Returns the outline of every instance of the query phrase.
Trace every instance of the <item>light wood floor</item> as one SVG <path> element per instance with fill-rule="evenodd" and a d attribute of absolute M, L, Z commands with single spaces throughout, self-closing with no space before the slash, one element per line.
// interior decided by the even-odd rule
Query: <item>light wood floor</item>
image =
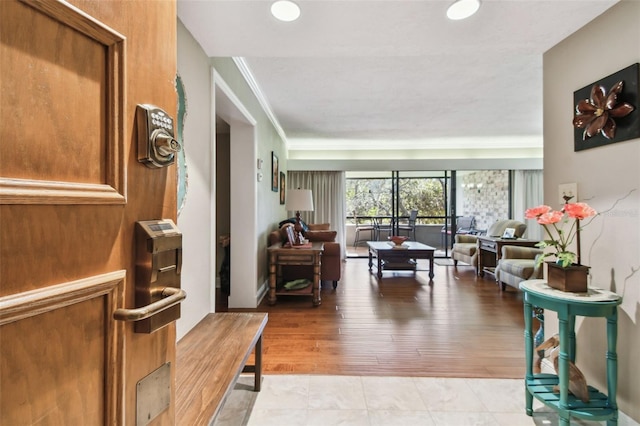
<path fill-rule="evenodd" d="M 330 282 L 323 285 L 321 306 L 313 307 L 310 297 L 291 296 L 279 298 L 276 305 L 270 307 L 265 301 L 254 311 L 268 312 L 269 320 L 264 332 L 263 351 L 263 370 L 265 374 L 301 374 L 507 378 L 522 378 L 524 372 L 523 313 L 521 293 L 510 287 L 502 293 L 492 277 L 478 278 L 471 266 L 436 266 L 433 284 L 429 284 L 427 272 L 418 272 L 415 277 L 411 272 L 385 272 L 382 281 L 369 272 L 366 259 L 349 258 L 344 264 L 343 275 L 337 290 L 333 290 Z M 221 304 L 216 311 L 227 310 Z M 420 261 L 419 269 L 428 266 Z"/>

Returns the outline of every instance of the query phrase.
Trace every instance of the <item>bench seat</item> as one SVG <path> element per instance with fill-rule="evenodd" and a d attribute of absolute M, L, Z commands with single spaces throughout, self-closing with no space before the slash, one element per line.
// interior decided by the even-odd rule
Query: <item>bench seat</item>
<path fill-rule="evenodd" d="M 176 425 L 209 425 L 216 417 L 234 387 L 241 372 L 255 372 L 254 391 L 260 391 L 261 375 L 262 334 L 268 320 L 268 313 L 213 313 L 208 315 L 177 343 L 176 370 Z M 247 366 L 246 363 L 255 348 L 255 366 Z"/>

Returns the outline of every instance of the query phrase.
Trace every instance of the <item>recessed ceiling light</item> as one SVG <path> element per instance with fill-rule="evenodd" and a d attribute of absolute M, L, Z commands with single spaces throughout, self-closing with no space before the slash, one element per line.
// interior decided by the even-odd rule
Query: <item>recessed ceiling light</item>
<path fill-rule="evenodd" d="M 480 0 L 458 0 L 449 7 L 447 11 L 447 17 L 452 20 L 458 20 L 465 19 L 471 16 L 477 12 L 480 6 Z"/>
<path fill-rule="evenodd" d="M 290 22 L 295 20 L 299 18 L 300 14 L 300 8 L 295 2 L 288 0 L 279 0 L 274 2 L 271 6 L 271 12 L 274 17 L 279 20 L 286 22 Z"/>

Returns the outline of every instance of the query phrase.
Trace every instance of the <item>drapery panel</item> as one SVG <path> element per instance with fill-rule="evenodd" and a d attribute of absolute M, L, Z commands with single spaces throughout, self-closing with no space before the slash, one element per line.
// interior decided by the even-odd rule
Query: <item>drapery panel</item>
<path fill-rule="evenodd" d="M 540 205 L 544 202 L 543 185 L 543 170 L 516 170 L 514 173 L 514 219 L 519 220 L 527 224 L 526 238 L 534 240 L 542 240 L 544 237 L 542 228 L 534 219 L 528 220 L 524 219 L 524 213 L 526 209 Z"/>
<path fill-rule="evenodd" d="M 341 246 L 341 258 L 346 259 L 346 237 L 345 233 L 346 227 L 345 173 L 340 171 L 289 171 L 287 175 L 287 185 L 288 189 L 311 189 L 313 194 L 314 211 L 310 212 L 301 212 L 301 216 L 302 220 L 308 223 L 330 223 L 332 230 L 337 231 L 336 240 Z M 288 212 L 289 217 L 293 217 L 296 212 Z"/>

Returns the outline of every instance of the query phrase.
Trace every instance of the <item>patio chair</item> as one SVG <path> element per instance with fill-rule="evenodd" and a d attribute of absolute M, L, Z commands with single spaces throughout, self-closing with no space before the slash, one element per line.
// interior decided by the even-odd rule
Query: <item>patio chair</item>
<path fill-rule="evenodd" d="M 418 213 L 418 210 L 411 210 L 409 218 L 406 223 L 399 223 L 397 228 L 398 230 L 398 235 L 401 235 L 401 231 L 406 231 L 408 237 L 415 241 L 416 239 L 415 237 L 416 221 Z"/>
<path fill-rule="evenodd" d="M 386 234 L 384 238 L 391 236 L 393 233 L 393 227 L 394 223 L 392 217 L 377 217 L 375 222 L 376 232 L 376 240 L 381 240 L 382 234 Z"/>
<path fill-rule="evenodd" d="M 373 222 L 370 220 L 367 222 L 361 222 L 361 221 L 354 212 L 353 216 L 356 227 L 355 230 L 354 247 L 356 247 L 359 243 L 374 240 L 376 239 L 376 228 Z M 363 232 L 367 233 L 367 238 L 361 238 L 360 233 Z"/>
<path fill-rule="evenodd" d="M 456 220 L 456 225 L 454 235 L 461 234 L 476 234 L 477 232 L 475 228 L 476 221 L 474 216 L 459 216 Z M 452 233 L 450 224 L 448 222 L 441 230 L 441 244 L 444 248 L 446 241 L 452 246 L 454 241 L 451 238 Z"/>

